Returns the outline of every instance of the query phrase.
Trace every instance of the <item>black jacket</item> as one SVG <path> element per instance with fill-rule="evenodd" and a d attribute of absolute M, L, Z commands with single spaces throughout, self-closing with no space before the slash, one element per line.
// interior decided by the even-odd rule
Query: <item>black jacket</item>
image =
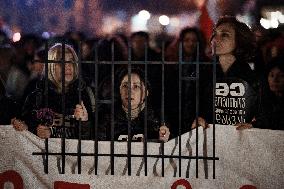
<path fill-rule="evenodd" d="M 36 127 L 40 124 L 46 125 L 50 127 L 52 135 L 51 137 L 59 138 L 64 136 L 65 131 L 65 138 L 78 138 L 79 134 L 78 127 L 79 122 L 75 120 L 73 115 L 76 104 L 80 104 L 79 99 L 78 80 L 73 83 L 69 86 L 69 90 L 65 92 L 65 130 L 63 124 L 63 115 L 62 94 L 58 93 L 55 86 L 52 82 L 48 81 L 48 93 L 46 97 L 45 93 L 44 80 L 38 83 L 36 90 L 29 95 L 28 96 L 24 104 L 22 118 L 27 124 L 30 131 L 36 134 Z M 82 139 L 90 139 L 92 132 L 91 125 L 93 118 L 92 101 L 90 97 L 90 93 L 86 90 L 89 90 L 86 85 L 82 84 L 81 91 L 81 98 L 84 103 L 88 113 L 88 122 L 82 122 L 82 128 L 81 133 Z"/>
<path fill-rule="evenodd" d="M 267 89 L 263 89 L 261 94 L 260 101 L 260 107 L 258 112 L 256 116 L 255 117 L 255 121 L 253 121 L 253 127 L 257 128 L 266 129 L 280 130 L 284 130 L 284 98 L 275 96 L 274 94 Z"/>
<path fill-rule="evenodd" d="M 20 110 L 20 108 L 17 103 L 13 100 L 5 96 L 1 96 L 3 97 L 0 97 L 0 125 L 7 125 L 11 124 L 11 119 L 18 116 L 20 113 L 19 108 Z"/>
<path fill-rule="evenodd" d="M 213 102 L 215 103 L 215 124 L 233 125 L 242 122 L 250 122 L 256 114 L 258 110 L 259 92 L 259 82 L 256 76 L 247 63 L 235 62 L 233 63 L 233 64 L 225 74 L 223 72 L 219 64 L 216 65 L 216 84 L 215 99 L 213 100 L 213 65 L 203 65 L 200 70 L 199 91 L 199 117 L 203 117 L 209 123 L 213 123 Z M 196 101 L 195 94 L 196 90 L 195 81 L 193 81 L 188 87 L 187 91 L 189 91 L 188 95 L 191 99 L 185 103 L 185 112 L 189 113 L 187 116 L 188 124 L 191 124 L 195 117 L 195 111 L 193 113 L 192 109 L 195 110 Z"/>
<path fill-rule="evenodd" d="M 128 133 L 128 119 L 127 115 L 120 105 L 119 104 L 115 104 L 114 123 L 114 139 L 115 141 L 120 140 L 126 140 L 125 138 L 127 137 Z M 111 140 L 111 127 L 112 123 L 111 118 L 111 111 L 109 108 L 105 107 L 99 114 L 100 115 L 99 119 L 98 134 L 98 139 L 101 140 Z M 148 106 L 147 113 L 147 139 L 148 141 L 155 140 L 157 141 L 159 137 L 159 131 L 160 123 L 158 119 L 154 116 L 154 114 L 153 110 L 149 107 Z M 139 141 L 142 139 L 140 138 L 136 138 L 141 136 L 145 137 L 144 134 L 144 119 L 145 107 L 138 115 L 138 117 L 130 121 L 131 135 L 133 141 Z"/>

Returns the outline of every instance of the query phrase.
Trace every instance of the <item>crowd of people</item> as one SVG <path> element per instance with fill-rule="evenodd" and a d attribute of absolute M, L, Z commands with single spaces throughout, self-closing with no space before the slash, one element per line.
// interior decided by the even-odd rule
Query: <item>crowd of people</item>
<path fill-rule="evenodd" d="M 284 106 L 283 102 L 284 82 L 283 58 L 284 52 L 283 42 L 284 38 L 282 31 L 264 31 L 259 28 L 251 29 L 245 24 L 230 16 L 224 16 L 219 19 L 212 34 L 211 39 L 207 42 L 198 28 L 188 27 L 181 30 L 177 38 L 164 43 L 163 48 L 151 47 L 150 36 L 147 32 L 135 32 L 128 37 L 122 34 L 116 34 L 108 37 L 87 39 L 81 32 L 68 32 L 63 35 L 51 38 L 47 46 L 44 39 L 30 34 L 25 36 L 18 42 L 11 42 L 4 32 L 0 32 L 0 72 L 1 76 L 0 91 L 0 125 L 12 124 L 17 131 L 28 130 L 43 139 L 55 137 L 107 140 L 122 140 L 143 141 L 161 141 L 165 142 L 198 126 L 206 128 L 212 123 L 227 125 L 235 125 L 237 130 L 251 128 L 274 129 L 283 130 L 284 120 Z"/>

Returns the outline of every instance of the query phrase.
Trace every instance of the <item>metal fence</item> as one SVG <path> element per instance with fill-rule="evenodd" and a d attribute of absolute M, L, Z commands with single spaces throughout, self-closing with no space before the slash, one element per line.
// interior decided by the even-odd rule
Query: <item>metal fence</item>
<path fill-rule="evenodd" d="M 131 154 L 131 148 L 132 144 L 131 137 L 130 111 L 128 111 L 128 133 L 127 150 L 127 154 L 114 154 L 114 112 L 115 108 L 114 103 L 114 95 L 115 65 L 123 64 L 127 65 L 128 73 L 128 82 L 130 79 L 132 66 L 136 64 L 144 64 L 145 80 L 147 82 L 149 66 L 147 45 L 145 44 L 145 61 L 132 61 L 130 44 L 128 47 L 128 61 L 115 61 L 114 59 L 115 49 L 113 43 L 111 47 L 111 61 L 99 61 L 98 55 L 97 44 L 95 47 L 94 56 L 94 60 L 90 61 L 82 61 L 82 48 L 80 42 L 78 50 L 79 80 L 79 88 L 81 87 L 82 73 L 82 64 L 92 64 L 94 67 L 94 88 L 95 94 L 94 129 L 94 153 L 82 153 L 81 148 L 82 147 L 81 140 L 81 131 L 82 127 L 81 120 L 79 122 L 79 127 L 78 148 L 77 153 L 71 153 L 66 150 L 66 137 L 64 133 L 61 139 L 61 153 L 53 153 L 49 152 L 49 140 L 45 139 L 45 152 L 34 152 L 33 155 L 38 155 L 43 156 L 44 172 L 48 175 L 49 156 L 61 156 L 62 160 L 62 167 L 61 174 L 65 174 L 65 166 L 66 156 L 76 156 L 78 159 L 78 173 L 81 174 L 81 165 L 83 156 L 94 156 L 95 168 L 94 174 L 97 175 L 99 174 L 97 170 L 99 162 L 98 157 L 103 156 L 110 157 L 111 166 L 110 167 L 111 175 L 114 175 L 114 157 L 127 157 L 128 175 L 132 175 L 131 170 L 131 157 L 142 157 L 144 161 L 145 176 L 147 176 L 147 158 L 162 158 L 162 176 L 164 176 L 164 158 L 179 158 L 179 176 L 181 176 L 181 159 L 192 159 L 196 160 L 196 178 L 198 178 L 198 160 L 201 159 L 209 160 L 213 161 L 213 177 L 215 180 L 215 161 L 220 159 L 215 154 L 215 104 L 213 103 L 213 157 L 207 157 L 198 155 L 198 142 L 196 142 L 196 156 L 181 156 L 181 134 L 182 120 L 181 116 L 182 112 L 182 81 L 195 81 L 195 96 L 196 100 L 195 109 L 195 116 L 199 117 L 199 91 L 200 65 L 207 64 L 212 64 L 213 68 L 213 99 L 215 98 L 215 94 L 216 72 L 216 55 L 212 62 L 201 62 L 199 59 L 199 45 L 197 45 L 197 50 L 196 61 L 192 62 L 185 62 L 182 60 L 183 54 L 182 44 L 179 44 L 179 62 L 169 62 L 165 61 L 165 49 L 163 44 L 161 61 L 151 61 L 150 65 L 157 64 L 161 65 L 161 116 L 161 123 L 165 123 L 165 87 L 168 83 L 165 83 L 165 65 L 170 64 L 174 64 L 178 65 L 178 78 L 179 82 L 178 91 L 179 96 L 178 103 L 178 126 L 179 156 L 164 155 L 164 143 L 160 141 L 161 149 L 161 155 L 151 155 L 147 154 L 147 140 L 143 141 L 143 155 L 135 155 Z M 98 112 L 97 108 L 99 104 L 111 104 L 111 133 L 112 139 L 110 142 L 110 154 L 98 154 L 98 143 L 99 142 L 97 134 L 98 130 Z M 98 77 L 99 70 L 98 65 L 102 65 L 107 64 L 111 65 L 111 99 L 105 100 L 98 99 L 99 94 L 98 87 L 99 86 Z M 46 42 L 45 47 L 45 59 L 44 64 L 46 65 L 44 71 L 46 76 L 48 75 L 48 63 L 62 63 L 62 101 L 65 102 L 65 63 L 69 63 L 65 59 L 65 50 L 66 40 L 58 41 L 57 42 L 62 43 L 62 57 L 61 61 L 48 60 L 48 51 L 49 47 L 53 42 Z M 195 65 L 195 77 L 183 76 L 182 65 L 186 64 L 190 64 Z M 45 107 L 48 107 L 48 81 L 46 77 L 45 82 L 44 97 L 45 95 Z M 144 137 L 147 139 L 147 114 L 145 112 L 144 119 Z M 65 107 L 63 102 L 62 105 L 62 114 L 65 115 Z M 148 107 L 146 94 L 145 99 L 145 107 L 147 113 L 147 107 Z M 81 102 L 81 90 L 79 90 L 79 97 L 78 102 Z M 128 85 L 128 94 L 131 93 L 130 85 Z M 198 141 L 198 132 L 196 132 L 196 141 Z M 147 92 L 147 84 L 145 81 L 145 87 Z M 64 120 L 63 122 L 63 127 L 65 127 Z M 66 119 L 64 115 L 62 119 Z"/>

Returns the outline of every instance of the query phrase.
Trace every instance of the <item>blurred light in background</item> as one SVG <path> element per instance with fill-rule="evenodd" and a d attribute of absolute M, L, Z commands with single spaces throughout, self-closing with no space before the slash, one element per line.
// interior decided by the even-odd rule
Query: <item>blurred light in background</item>
<path fill-rule="evenodd" d="M 270 24 L 272 28 L 276 28 L 280 25 L 279 24 L 278 20 L 272 19 L 271 21 L 270 19 Z"/>
<path fill-rule="evenodd" d="M 102 32 L 106 34 L 110 34 L 115 32 L 117 30 L 124 25 L 123 21 L 116 16 L 109 15 L 105 15 L 107 16 L 104 16 L 103 21 Z"/>
<path fill-rule="evenodd" d="M 180 21 L 178 17 L 174 17 L 170 18 L 170 25 L 173 27 L 179 27 L 180 23 Z"/>
<path fill-rule="evenodd" d="M 260 20 L 260 24 L 266 29 L 274 28 L 278 28 L 279 26 L 279 25 L 284 23 L 284 16 L 281 11 L 277 10 L 274 9 L 274 10 L 267 8 L 262 10 L 262 16 L 263 16 Z"/>
<path fill-rule="evenodd" d="M 142 31 L 148 31 L 147 24 L 148 21 L 151 17 L 150 13 L 146 10 L 142 10 L 136 15 L 134 15 L 131 19 L 131 32 Z"/>
<path fill-rule="evenodd" d="M 12 37 L 13 41 L 14 42 L 20 41 L 21 37 L 21 34 L 18 32 L 17 32 L 13 34 L 13 39 Z"/>
<path fill-rule="evenodd" d="M 44 39 L 49 39 L 50 37 L 50 33 L 48 32 L 44 32 L 43 31 L 42 36 Z"/>
<path fill-rule="evenodd" d="M 165 26 L 169 24 L 170 22 L 170 20 L 168 16 L 164 15 L 163 15 L 159 17 L 159 21 L 161 25 Z"/>
<path fill-rule="evenodd" d="M 265 29 L 269 29 L 270 27 L 270 21 L 266 19 L 262 18 L 261 17 L 260 22 L 261 26 L 265 28 Z"/>
<path fill-rule="evenodd" d="M 152 15 L 150 19 L 148 20 L 147 24 L 148 32 L 157 34 L 158 33 L 162 32 L 162 26 L 159 22 L 159 16 L 155 15 Z"/>
<path fill-rule="evenodd" d="M 250 15 L 247 14 L 243 15 L 238 14 L 237 16 L 236 14 L 236 17 L 239 21 L 245 23 L 250 29 L 252 25 L 252 20 Z"/>
<path fill-rule="evenodd" d="M 146 20 L 150 19 L 151 15 L 150 14 L 147 10 L 141 10 L 138 14 L 138 15 L 141 19 L 145 19 Z"/>
<path fill-rule="evenodd" d="M 173 16 L 170 18 L 170 22 L 168 26 L 167 27 L 167 32 L 172 35 L 174 35 L 178 32 L 179 32 L 181 26 L 181 22 L 180 18 L 182 17 L 177 16 Z"/>
<path fill-rule="evenodd" d="M 280 23 L 283 23 L 284 21 L 284 15 L 279 11 L 274 11 L 276 12 L 271 12 L 271 18 L 272 20 L 276 20 Z"/>

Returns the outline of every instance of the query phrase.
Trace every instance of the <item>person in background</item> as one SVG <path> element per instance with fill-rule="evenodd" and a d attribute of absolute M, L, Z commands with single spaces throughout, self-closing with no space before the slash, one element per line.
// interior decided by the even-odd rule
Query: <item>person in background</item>
<path fill-rule="evenodd" d="M 193 63 L 198 60 L 201 62 L 209 61 L 209 59 L 205 54 L 205 41 L 201 31 L 197 28 L 193 27 L 186 27 L 181 30 L 177 39 L 173 41 L 171 45 L 166 49 L 165 56 L 166 61 L 174 61 L 173 64 L 166 65 L 165 72 L 166 70 L 166 80 L 169 84 L 165 86 L 166 90 L 165 91 L 166 99 L 172 99 L 167 101 L 166 102 L 165 107 L 168 120 L 172 126 L 171 129 L 173 136 L 177 136 L 186 132 L 190 130 L 190 126 L 188 126 L 188 123 L 192 123 L 195 117 L 196 90 L 196 81 L 192 80 L 182 81 L 182 92 L 181 96 L 182 100 L 181 115 L 182 113 L 181 120 L 182 123 L 181 128 L 181 133 L 179 133 L 178 121 L 179 103 L 179 67 L 178 63 L 180 60 L 183 61 L 182 66 L 182 77 L 196 77 L 196 64 Z M 207 66 L 200 64 L 200 72 L 203 72 L 203 69 Z"/>
<path fill-rule="evenodd" d="M 0 73 L 2 80 L 6 83 L 8 76 L 12 66 L 15 64 L 15 58 L 16 54 L 15 49 L 10 45 L 12 44 L 6 43 L 2 43 L 4 44 L 0 44 Z"/>
<path fill-rule="evenodd" d="M 205 43 L 204 38 L 201 31 L 199 29 L 192 27 L 186 27 L 180 31 L 179 38 L 172 42 L 172 43 L 166 50 L 165 55 L 165 59 L 168 61 L 179 61 L 179 45 L 181 42 L 182 48 L 182 60 L 187 62 L 191 61 L 195 61 L 197 57 L 197 50 L 198 52 L 197 46 L 199 43 L 199 57 L 198 57 L 200 61 L 209 61 L 208 57 L 206 57 L 205 52 Z"/>
<path fill-rule="evenodd" d="M 37 50 L 36 50 L 33 61 L 29 62 L 27 66 L 31 74 L 30 75 L 29 81 L 26 87 L 25 88 L 22 98 L 21 102 L 25 102 L 26 97 L 28 96 L 30 92 L 34 91 L 38 82 L 38 81 L 42 79 L 44 70 L 44 66 L 45 52 L 44 47 L 42 47 Z"/>
<path fill-rule="evenodd" d="M 284 130 L 284 97 L 283 99 L 284 91 L 284 73 L 283 56 L 279 56 L 271 61 L 267 66 L 266 78 L 263 83 L 261 93 L 260 109 L 254 120 L 250 123 L 240 123 L 236 125 L 236 129 L 239 130 L 250 128 L 272 129 L 275 130 Z"/>
<path fill-rule="evenodd" d="M 40 46 L 41 42 L 41 38 L 34 34 L 27 34 L 22 37 L 21 40 L 13 44 L 13 47 L 14 45 L 16 51 L 14 60 L 12 65 L 7 76 L 6 87 L 7 85 L 7 93 L 17 100 L 19 104 L 23 104 L 22 100 L 25 88 L 29 82 L 31 74 L 31 72 L 28 67 L 28 64 L 33 61 L 34 54 L 36 49 Z"/>
<path fill-rule="evenodd" d="M 255 71 L 261 79 L 265 74 L 265 70 L 267 66 L 271 61 L 273 59 L 284 54 L 284 36 L 282 31 L 281 33 L 281 29 L 274 29 L 266 30 L 262 27 L 260 26 L 254 28 L 254 32 L 257 44 L 256 52 L 254 58 L 253 62 L 255 65 Z"/>
<path fill-rule="evenodd" d="M 93 55 L 97 53 L 95 51 L 97 50 L 98 60 L 101 61 L 107 61 L 111 62 L 113 57 L 113 61 L 126 61 L 127 59 L 127 47 L 121 38 L 117 35 L 113 35 L 106 38 L 102 39 L 98 42 L 97 48 L 94 48 Z M 98 97 L 101 99 L 110 99 L 111 97 L 111 78 L 112 66 L 113 65 L 109 64 L 100 63 L 99 65 L 98 63 L 98 76 L 97 74 L 98 80 Z M 115 72 L 117 72 L 124 67 L 126 67 L 126 65 L 117 63 L 118 62 L 114 62 L 114 67 Z M 94 86 L 95 83 L 95 77 L 94 72 L 90 74 Z M 94 65 L 90 65 L 92 66 L 95 72 Z M 95 57 L 93 57 L 93 60 L 95 60 Z M 114 48 L 113 50 L 112 52 L 112 47 Z"/>
<path fill-rule="evenodd" d="M 138 31 L 140 32 L 135 32 L 131 34 L 130 38 L 131 46 L 131 60 L 134 61 L 143 61 L 147 59 L 149 61 L 157 61 L 161 60 L 161 54 L 152 49 L 149 44 L 150 42 L 149 35 L 148 33 L 143 31 Z M 147 57 L 145 57 L 145 56 L 146 46 L 147 48 Z"/>
<path fill-rule="evenodd" d="M 1 15 L 0 17 L 0 31 L 5 33 L 6 36 L 10 39 L 12 39 L 13 35 L 13 33 L 10 27 L 6 22 L 5 20 Z"/>
<path fill-rule="evenodd" d="M 131 60 L 134 61 L 147 61 L 147 73 L 148 77 L 147 79 L 151 84 L 152 92 L 151 97 L 152 95 L 152 108 L 156 111 L 154 112 L 159 112 L 161 109 L 161 90 L 162 66 L 161 62 L 157 64 L 153 62 L 161 61 L 162 60 L 162 54 L 155 49 L 151 47 L 150 42 L 150 38 L 149 33 L 143 31 L 139 31 L 131 34 L 130 38 L 131 54 Z M 145 71 L 145 64 L 136 64 L 135 62 L 131 62 L 132 69 L 133 68 L 139 68 Z"/>
<path fill-rule="evenodd" d="M 19 109 L 20 109 L 18 105 L 15 101 L 8 97 L 7 98 L 6 92 L 4 80 L 2 78 L 0 74 L 0 125 L 8 125 L 11 123 L 11 119 L 18 116 L 20 112 L 19 113 Z"/>
<path fill-rule="evenodd" d="M 65 57 L 65 71 L 64 86 L 62 82 L 63 78 L 62 74 L 63 64 L 61 63 L 48 63 L 48 75 L 43 78 L 37 85 L 36 90 L 29 94 L 25 102 L 20 120 L 18 119 L 14 120 L 12 124 L 13 124 L 16 130 L 22 130 L 28 128 L 29 131 L 44 139 L 52 137 L 57 138 L 61 137 L 72 138 L 79 138 L 79 121 L 81 121 L 81 135 L 82 139 L 91 139 L 92 130 L 92 113 L 94 110 L 94 96 L 92 90 L 83 81 L 79 81 L 78 68 L 78 58 L 76 53 L 72 47 L 66 44 L 64 49 L 62 43 L 57 43 L 48 50 L 48 61 L 61 61 L 63 57 L 63 50 Z M 79 103 L 79 90 L 81 90 L 81 100 Z M 48 89 L 47 94 L 45 93 L 45 89 Z M 46 80 L 47 78 L 47 87 L 46 84 Z"/>
<path fill-rule="evenodd" d="M 167 127 L 165 123 L 162 123 L 156 118 L 155 113 L 151 107 L 150 95 L 151 93 L 149 89 L 150 85 L 147 82 L 147 91 L 145 87 L 146 82 L 144 79 L 144 74 L 142 70 L 138 68 L 133 68 L 135 69 L 131 69 L 130 80 L 131 85 L 130 96 L 128 94 L 129 80 L 128 75 L 128 71 L 129 70 L 125 69 L 120 72 L 118 76 L 116 91 L 118 93 L 114 108 L 114 140 L 127 140 L 128 134 L 128 123 L 130 120 L 131 133 L 132 141 L 140 141 L 145 139 L 145 132 L 144 127 L 145 121 L 144 117 L 147 108 L 147 136 L 147 141 L 158 140 L 165 142 L 167 142 L 169 138 L 170 134 L 169 128 Z M 99 140 L 111 140 L 111 112 L 109 107 L 105 107 L 101 113 L 99 129 Z M 146 95 L 148 97 L 147 102 L 147 107 L 146 109 L 145 100 Z M 129 106 L 129 100 L 131 104 Z"/>

